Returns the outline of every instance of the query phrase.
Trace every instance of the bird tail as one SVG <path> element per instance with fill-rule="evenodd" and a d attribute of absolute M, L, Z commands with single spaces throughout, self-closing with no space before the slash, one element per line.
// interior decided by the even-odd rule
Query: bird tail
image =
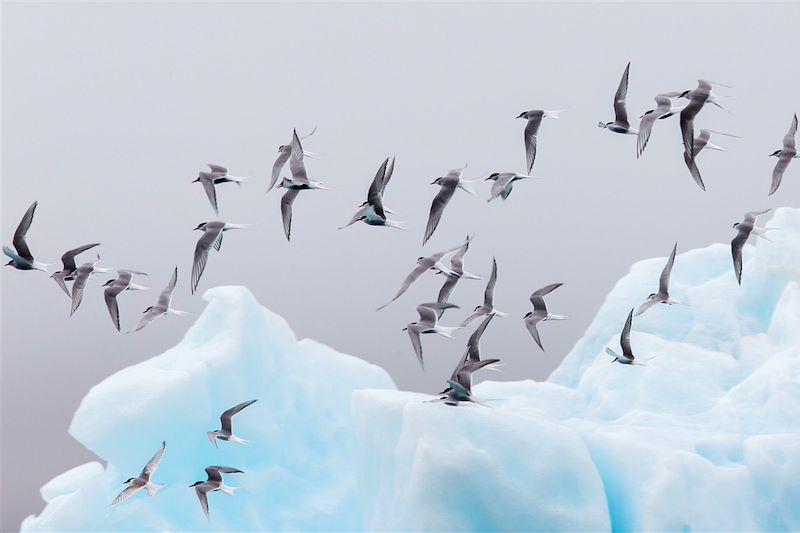
<path fill-rule="evenodd" d="M 52 264 L 50 263 L 44 263 L 36 261 L 34 261 L 32 267 L 36 270 L 42 271 L 46 273 L 48 273 L 48 267 Z"/>
<path fill-rule="evenodd" d="M 443 326 L 436 326 L 436 333 L 451 339 L 454 339 L 453 333 L 458 330 L 463 328 L 465 326 L 455 326 L 451 327 Z"/>
<path fill-rule="evenodd" d="M 224 229 L 228 230 L 229 229 L 246 229 L 252 227 L 252 225 L 250 224 L 240 224 L 226 223 Z"/>
<path fill-rule="evenodd" d="M 249 444 L 253 442 L 249 440 L 243 439 L 235 435 L 231 435 L 228 440 L 231 442 L 241 444 Z"/>
<path fill-rule="evenodd" d="M 164 487 L 166 485 L 162 484 L 152 483 L 148 482 L 145 487 L 148 493 L 151 497 L 155 495 L 158 491 Z"/>
<path fill-rule="evenodd" d="M 132 283 L 128 286 L 128 290 L 148 290 L 151 288 L 149 287 Z"/>
<path fill-rule="evenodd" d="M 168 314 L 180 316 L 186 316 L 191 314 L 192 313 L 188 312 L 171 308 L 168 308 L 167 313 Z"/>
<path fill-rule="evenodd" d="M 558 119 L 561 112 L 563 112 L 563 108 L 562 110 L 553 110 L 547 111 L 546 109 L 543 113 L 543 117 Z"/>
<path fill-rule="evenodd" d="M 402 222 L 398 221 L 394 221 L 386 218 L 385 222 L 385 226 L 398 229 L 407 231 L 409 229 L 404 226 Z"/>
<path fill-rule="evenodd" d="M 511 314 L 495 310 L 494 310 L 493 313 L 495 315 L 503 318 L 511 316 L 509 315 Z"/>
<path fill-rule="evenodd" d="M 320 157 L 320 154 L 313 152 L 304 150 L 304 152 L 303 152 L 305 157 L 315 158 Z"/>
<path fill-rule="evenodd" d="M 562 315 L 548 314 L 546 318 L 548 320 L 566 320 L 568 317 L 566 315 Z"/>
<path fill-rule="evenodd" d="M 706 144 L 706 148 L 719 151 L 726 151 L 728 150 L 723 147 L 719 146 L 709 142 Z"/>
<path fill-rule="evenodd" d="M 465 271 L 459 276 L 464 279 L 470 279 L 479 280 L 483 279 L 482 277 Z"/>
<path fill-rule="evenodd" d="M 465 180 L 461 179 L 463 180 L 459 180 L 458 187 L 460 188 L 472 196 L 477 197 L 477 195 L 472 185 L 476 180 Z"/>
<path fill-rule="evenodd" d="M 239 489 L 240 487 L 229 486 L 223 484 L 219 486 L 219 490 L 224 493 L 232 496 L 235 495 L 235 491 Z"/>
<path fill-rule="evenodd" d="M 615 358 L 619 358 L 621 356 L 618 354 L 613 350 L 607 347 L 606 348 L 605 350 L 607 354 Z"/>

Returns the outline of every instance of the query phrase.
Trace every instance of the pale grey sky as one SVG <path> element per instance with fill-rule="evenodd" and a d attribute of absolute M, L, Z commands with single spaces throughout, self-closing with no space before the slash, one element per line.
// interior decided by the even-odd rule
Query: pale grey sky
<path fill-rule="evenodd" d="M 500 266 L 495 305 L 513 316 L 495 320 L 484 337 L 483 353 L 505 360 L 503 379 L 545 379 L 581 335 L 612 285 L 636 259 L 667 255 L 676 239 L 681 251 L 731 239 L 731 225 L 747 210 L 796 204 L 800 169 L 790 167 L 779 193 L 767 198 L 773 158 L 798 103 L 798 70 L 793 67 L 799 6 L 792 4 L 725 5 L 383 4 L 7 4 L 2 5 L 2 241 L 7 244 L 27 206 L 40 201 L 28 242 L 39 259 L 55 262 L 67 248 L 98 241 L 103 264 L 145 270 L 153 290 L 120 297 L 122 328 L 131 329 L 177 265 L 181 274 L 173 303 L 198 314 L 204 302 L 187 287 L 197 223 L 215 218 L 199 185 L 189 183 L 208 161 L 253 178 L 243 187 L 219 186 L 220 219 L 255 227 L 228 234 L 222 253 L 212 256 L 199 290 L 222 284 L 246 284 L 262 303 L 285 317 L 298 334 L 385 366 L 402 389 L 437 390 L 462 352 L 468 331 L 453 340 L 425 337 L 426 372 L 421 372 L 402 326 L 416 319 L 415 305 L 435 298 L 442 279 L 428 275 L 385 311 L 373 310 L 392 296 L 418 256 L 459 244 L 467 233 L 477 234 L 465 261 L 469 271 L 487 275 L 494 255 Z M 106 275 L 91 280 L 81 309 L 70 319 L 68 300 L 42 273 L 2 269 L 2 530 L 14 530 L 24 516 L 42 508 L 37 488 L 53 476 L 93 457 L 66 433 L 72 414 L 88 388 L 113 372 L 153 356 L 176 343 L 193 319 L 169 316 L 136 335 L 119 335 L 111 324 L 99 288 Z M 730 152 L 703 152 L 698 158 L 709 192 L 697 189 L 682 161 L 677 119 L 659 122 L 643 159 L 635 158 L 635 138 L 598 129 L 596 122 L 612 120 L 612 97 L 627 61 L 631 61 L 628 107 L 632 120 L 653 106 L 653 94 L 692 87 L 700 77 L 730 84 L 729 114 L 715 108 L 703 109 L 696 123 L 744 137 L 717 139 Z M 487 203 L 489 184 L 479 184 L 480 200 L 457 191 L 431 241 L 422 249 L 421 240 L 437 176 L 468 161 L 467 179 L 492 171 L 524 171 L 521 112 L 532 108 L 565 109 L 561 119 L 543 122 L 534 173 L 543 179 L 518 183 L 508 201 Z M 263 194 L 277 146 L 289 141 L 293 126 L 303 132 L 319 127 L 305 147 L 323 156 L 308 163 L 309 173 L 336 189 L 302 194 L 295 205 L 292 243 L 287 245 L 280 224 L 279 193 Z M 380 161 L 393 154 L 398 164 L 385 198 L 412 231 L 403 232 L 358 225 L 339 231 L 361 201 Z M 540 327 L 547 353 L 536 348 L 522 322 L 532 290 L 559 280 L 566 284 L 547 298 L 552 311 L 570 319 Z M 485 282 L 464 280 L 452 297 L 463 309 L 444 316 L 453 324 L 481 302 Z"/>

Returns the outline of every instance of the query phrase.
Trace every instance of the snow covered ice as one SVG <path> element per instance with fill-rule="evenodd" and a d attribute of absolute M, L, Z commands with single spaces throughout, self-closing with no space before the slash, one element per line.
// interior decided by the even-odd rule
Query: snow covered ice
<path fill-rule="evenodd" d="M 634 320 L 631 342 L 638 357 L 656 356 L 644 368 L 611 364 L 604 347 L 618 348 L 618 338 L 628 312 L 656 288 L 665 257 L 636 263 L 611 291 L 592 324 L 547 382 L 482 382 L 473 391 L 492 406 L 426 404 L 427 395 L 397 391 L 384 370 L 308 340 L 297 342 L 286 322 L 258 305 L 246 289 L 233 287 L 208 290 L 209 306 L 178 347 L 113 375 L 91 390 L 76 413 L 69 432 L 106 462 L 82 465 L 55 478 L 41 489 L 46 509 L 23 522 L 23 530 L 414 530 L 673 531 L 800 530 L 800 210 L 780 209 L 769 222 L 771 240 L 745 246 L 742 287 L 735 282 L 728 242 L 678 254 L 669 293 L 688 306 L 658 305 Z M 124 480 L 137 473 L 165 438 L 168 448 L 154 480 L 168 484 L 152 499 L 141 493 L 120 505 L 108 507 Z M 235 497 L 210 494 L 211 522 L 206 522 L 190 484 L 205 477 L 203 468 L 215 463 L 245 470 L 227 482 L 242 488 Z M 260 400 L 233 419 L 236 432 L 254 444 L 210 446 L 204 432 L 218 427 L 220 411 L 252 397 Z M 228 386 L 214 387 L 217 378 Z"/>

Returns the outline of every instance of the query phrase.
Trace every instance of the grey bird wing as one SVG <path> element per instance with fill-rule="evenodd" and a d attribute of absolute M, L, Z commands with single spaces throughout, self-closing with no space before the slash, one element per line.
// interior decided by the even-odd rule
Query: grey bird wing
<path fill-rule="evenodd" d="M 495 198 L 501 195 L 501 194 L 508 184 L 512 181 L 516 174 L 510 173 L 504 173 L 497 177 L 499 178 L 492 184 L 491 194 L 491 198 Z"/>
<path fill-rule="evenodd" d="M 442 216 L 444 209 L 454 194 L 458 184 L 458 180 L 446 180 L 432 202 L 423 242 L 423 246 L 432 235 L 436 229 Z"/>
<path fill-rule="evenodd" d="M 215 187 L 213 179 L 208 177 L 201 177 L 200 181 L 215 212 L 218 213 L 218 207 Z"/>
<path fill-rule="evenodd" d="M 386 171 L 381 183 L 380 187 L 380 191 L 381 195 L 383 195 L 388 184 L 393 174 L 395 163 L 395 159 L 396 158 L 392 157 L 391 161 Z"/>
<path fill-rule="evenodd" d="M 480 340 L 486 328 L 493 318 L 493 314 L 486 315 L 486 317 L 476 329 L 470 337 L 467 344 L 467 360 L 474 362 L 480 361 L 480 350 L 479 346 Z"/>
<path fill-rule="evenodd" d="M 120 331 L 119 314 L 118 303 L 116 299 L 117 294 L 125 289 L 123 288 L 116 290 L 115 284 L 105 289 L 104 294 L 104 298 L 113 323 L 118 331 Z"/>
<path fill-rule="evenodd" d="M 524 131 L 524 136 L 527 164 L 527 173 L 530 174 L 535 160 L 537 148 L 537 133 L 542 120 L 543 114 L 540 113 L 529 119 Z"/>
<path fill-rule="evenodd" d="M 414 324 L 410 324 L 407 328 L 407 332 L 411 341 L 416 356 L 422 368 L 424 369 L 424 363 L 420 335 L 420 328 Z"/>
<path fill-rule="evenodd" d="M 26 211 L 17 228 L 14 234 L 12 243 L 18 255 L 25 260 L 32 264 L 34 260 L 26 241 L 26 235 L 31 225 L 38 202 L 39 201 L 34 201 Z"/>
<path fill-rule="evenodd" d="M 695 157 L 705 148 L 709 141 L 711 136 L 711 131 L 707 129 L 701 129 L 699 135 L 694 139 L 693 146 L 693 153 Z"/>
<path fill-rule="evenodd" d="M 151 322 L 157 318 L 165 314 L 167 309 L 160 305 L 151 307 L 148 311 L 146 311 L 140 320 L 139 323 L 134 331 L 138 331 L 144 328 Z"/>
<path fill-rule="evenodd" d="M 788 131 L 783 140 L 784 149 L 795 150 L 796 148 L 796 138 L 795 138 L 798 127 L 798 119 L 796 114 L 795 114 L 791 125 Z"/>
<path fill-rule="evenodd" d="M 750 232 L 738 231 L 737 234 L 731 242 L 731 249 L 735 275 L 738 283 L 741 285 L 742 268 L 742 250 Z"/>
<path fill-rule="evenodd" d="M 300 139 L 297 134 L 296 130 L 293 130 L 293 135 L 290 158 L 290 168 L 292 175 L 292 180 L 297 183 L 304 184 L 308 184 L 309 181 L 304 163 L 304 154 Z"/>
<path fill-rule="evenodd" d="M 176 265 L 170 280 L 164 290 L 160 294 L 158 300 L 158 306 L 163 306 L 166 310 L 170 306 L 172 294 L 176 286 L 177 280 L 177 274 L 178 270 Z"/>
<path fill-rule="evenodd" d="M 191 288 L 193 294 L 195 292 L 207 263 L 210 249 L 216 242 L 222 234 L 222 227 L 205 231 L 198 241 L 195 249 L 193 263 L 191 281 Z"/>
<path fill-rule="evenodd" d="M 117 504 L 127 499 L 131 496 L 143 488 L 140 486 L 130 485 L 117 495 L 117 497 L 112 501 L 111 505 Z"/>
<path fill-rule="evenodd" d="M 637 157 L 641 156 L 650 138 L 654 124 L 658 119 L 669 113 L 672 103 L 669 97 L 665 95 L 658 95 L 654 98 L 657 104 L 656 109 L 645 112 L 640 121 L 639 132 L 637 139 Z"/>
<path fill-rule="evenodd" d="M 533 316 L 524 320 L 526 327 L 530 333 L 537 345 L 544 351 L 544 349 L 537 329 L 536 324 L 542 320 L 537 317 Z"/>
<path fill-rule="evenodd" d="M 272 170 L 270 181 L 267 191 L 270 191 L 275 185 L 279 177 L 281 171 L 286 163 L 289 159 L 292 150 L 286 150 L 284 151 L 280 151 L 278 157 L 273 165 Z"/>
<path fill-rule="evenodd" d="M 696 183 L 703 191 L 707 190 L 702 179 L 699 169 L 693 156 L 686 152 L 684 152 L 683 155 L 685 163 L 687 167 L 690 171 L 690 173 Z"/>
<path fill-rule="evenodd" d="M 149 480 L 150 478 L 157 469 L 164 453 L 166 444 L 163 440 L 159 449 L 148 462 L 143 469 L 139 476 Z"/>
<path fill-rule="evenodd" d="M 438 303 L 445 303 L 449 301 L 449 298 L 453 291 L 460 278 L 455 276 L 446 276 L 445 281 L 440 290 L 437 299 Z M 441 313 L 438 315 L 441 316 Z"/>
<path fill-rule="evenodd" d="M 665 265 L 660 276 L 659 283 L 659 292 L 666 295 L 668 292 L 669 281 L 672 269 L 674 264 L 676 253 L 677 246 L 677 242 L 676 242 L 666 264 Z"/>
<path fill-rule="evenodd" d="M 211 171 L 211 172 L 215 173 L 228 174 L 228 169 L 225 167 L 218 165 L 208 163 L 207 165 Z"/>
<path fill-rule="evenodd" d="M 772 180 L 769 195 L 771 195 L 777 190 L 781 183 L 783 175 L 793 157 L 792 158 L 791 152 L 787 152 L 783 151 L 779 156 L 772 174 Z"/>
<path fill-rule="evenodd" d="M 383 207 L 382 200 L 382 186 L 387 170 L 389 160 L 388 156 L 380 166 L 368 190 L 367 199 L 368 204 L 372 206 L 376 214 L 383 219 L 386 218 Z"/>
<path fill-rule="evenodd" d="M 71 272 L 76 270 L 77 268 L 75 261 L 75 256 L 101 244 L 99 243 L 92 243 L 75 248 L 66 252 L 61 256 L 61 260 L 63 265 L 63 270 Z"/>
<path fill-rule="evenodd" d="M 657 301 L 649 298 L 643 303 L 642 303 L 635 313 L 635 316 L 638 316 L 642 314 L 647 311 L 650 307 L 654 306 L 657 302 Z"/>
<path fill-rule="evenodd" d="M 223 431 L 232 431 L 232 417 L 239 412 L 257 401 L 258 400 L 253 399 L 239 404 L 223 412 L 220 418 Z"/>
<path fill-rule="evenodd" d="M 632 324 L 632 320 L 634 309 L 631 309 L 628 316 L 624 327 L 621 333 L 620 340 L 620 344 L 622 349 L 623 355 L 633 360 L 634 358 L 631 348 L 630 339 L 630 332 Z"/>
<path fill-rule="evenodd" d="M 72 301 L 70 315 L 72 315 L 82 302 L 84 291 L 88 278 L 93 269 L 92 263 L 88 263 L 83 265 L 79 268 L 75 279 L 72 285 L 71 296 Z"/>
<path fill-rule="evenodd" d="M 690 159 L 694 159 L 693 147 L 694 143 L 694 119 L 703 106 L 704 101 L 691 99 L 684 109 L 680 113 L 680 124 L 684 149 L 684 152 L 689 155 Z"/>
<path fill-rule="evenodd" d="M 70 293 L 68 288 L 67 288 L 65 280 L 63 275 L 58 274 L 60 273 L 54 273 L 53 278 L 59 286 L 64 292 L 67 296 L 70 296 Z"/>
<path fill-rule="evenodd" d="M 281 210 L 283 226 L 287 241 L 289 241 L 291 236 L 292 212 L 292 206 L 294 201 L 299 193 L 299 190 L 293 189 L 288 189 L 281 199 Z"/>
<path fill-rule="evenodd" d="M 629 128 L 629 125 L 625 103 L 628 87 L 628 83 L 630 63 L 629 61 L 624 71 L 614 98 L 615 123 Z"/>
<path fill-rule="evenodd" d="M 495 287 L 497 279 L 497 265 L 496 260 L 497 259 L 493 258 L 493 265 L 491 274 L 486 286 L 484 294 L 484 305 L 490 308 L 493 308 L 493 302 Z"/>
<path fill-rule="evenodd" d="M 529 298 L 533 306 L 535 311 L 542 311 L 546 314 L 547 312 L 546 305 L 543 297 L 559 287 L 563 285 L 563 283 L 555 283 L 546 286 L 537 290 L 533 292 Z"/>
<path fill-rule="evenodd" d="M 457 382 L 463 387 L 471 390 L 472 380 L 472 374 L 484 367 L 493 364 L 498 363 L 500 359 L 487 359 L 482 361 L 468 362 L 459 368 L 456 374 L 455 379 L 451 378 L 451 380 Z"/>
<path fill-rule="evenodd" d="M 208 506 L 207 493 L 209 489 L 208 485 L 204 483 L 194 487 L 204 513 L 207 518 L 209 517 L 209 510 Z"/>
<path fill-rule="evenodd" d="M 563 283 L 555 283 L 546 286 L 535 291 L 532 295 L 540 296 L 544 296 L 563 285 Z"/>
<path fill-rule="evenodd" d="M 243 471 L 235 468 L 223 466 L 209 466 L 205 468 L 207 474 L 209 482 L 217 482 L 221 483 L 223 481 L 222 474 L 239 473 L 243 473 Z"/>

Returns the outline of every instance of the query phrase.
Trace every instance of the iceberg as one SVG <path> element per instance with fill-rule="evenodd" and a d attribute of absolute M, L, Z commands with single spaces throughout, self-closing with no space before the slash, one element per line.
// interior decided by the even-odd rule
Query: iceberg
<path fill-rule="evenodd" d="M 729 244 L 716 244 L 677 255 L 669 292 L 686 306 L 658 305 L 634 319 L 631 340 L 635 353 L 654 358 L 638 368 L 610 363 L 605 347 L 615 348 L 627 314 L 655 288 L 665 257 L 640 261 L 612 289 L 591 325 L 547 381 L 482 382 L 472 389 L 488 406 L 471 404 L 455 407 L 426 402 L 432 396 L 398 390 L 383 369 L 308 340 L 297 341 L 287 323 L 259 305 L 244 287 L 220 287 L 206 292 L 209 305 L 176 348 L 107 378 L 89 392 L 73 418 L 70 433 L 107 463 L 84 464 L 57 477 L 41 488 L 46 505 L 41 515 L 28 517 L 21 526 L 26 531 L 110 530 L 547 531 L 711 531 L 800 531 L 800 224 L 800 210 L 776 210 L 769 241 L 744 246 L 742 287 L 733 275 Z M 219 493 L 210 495 L 211 520 L 207 522 L 189 485 L 212 463 L 244 469 L 231 483 L 242 487 L 233 498 Z M 168 447 L 155 481 L 168 484 L 153 498 L 141 494 L 118 506 L 108 506 L 126 478 L 136 475 L 163 439 Z M 219 412 L 251 397 L 260 399 L 235 419 L 237 434 L 256 442 L 245 447 L 223 443 L 218 451 L 208 444 L 204 431 L 217 427 Z"/>

